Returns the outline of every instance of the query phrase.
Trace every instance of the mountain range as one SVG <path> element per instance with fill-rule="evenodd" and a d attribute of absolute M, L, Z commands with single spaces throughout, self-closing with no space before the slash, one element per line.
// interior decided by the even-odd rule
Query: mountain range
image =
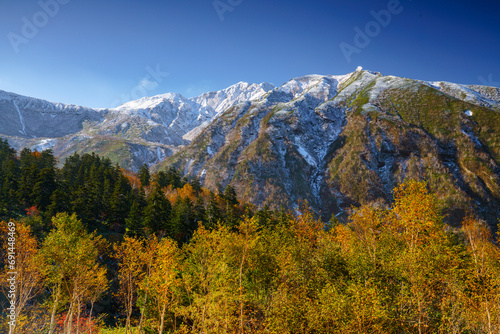
<path fill-rule="evenodd" d="M 457 222 L 468 212 L 473 212 L 494 225 L 500 214 L 500 88 L 439 82 L 431 82 L 384 75 L 359 68 L 354 72 L 344 75 L 311 75 L 295 78 L 277 87 L 269 83 L 253 84 L 241 82 L 222 90 L 190 98 L 171 93 L 135 100 L 112 109 L 96 109 L 51 102 L 0 91 L 0 134 L 17 150 L 27 147 L 39 150 L 51 148 L 61 161 L 75 152 L 95 152 L 128 169 L 137 170 L 144 162 L 157 171 L 171 165 L 179 168 L 183 174 L 199 177 L 205 186 L 214 190 L 232 184 L 240 198 L 260 206 L 296 208 L 300 199 L 304 200 L 327 220 L 333 215 L 344 218 L 350 207 L 370 203 L 385 205 L 391 202 L 393 186 L 407 178 L 425 179 L 436 196 L 448 222 Z"/>

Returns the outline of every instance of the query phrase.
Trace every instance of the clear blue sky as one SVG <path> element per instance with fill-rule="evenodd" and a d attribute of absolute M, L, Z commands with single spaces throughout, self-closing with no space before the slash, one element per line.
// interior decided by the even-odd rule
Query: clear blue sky
<path fill-rule="evenodd" d="M 500 4 L 499 0 L 479 1 L 401 0 L 378 1 L 368 0 L 328 1 L 258 0 L 218 0 L 219 12 L 215 9 L 213 0 L 144 0 L 40 0 L 50 6 L 42 6 L 38 0 L 0 0 L 0 89 L 59 102 L 78 104 L 93 107 L 111 107 L 134 97 L 172 92 L 177 92 L 190 97 L 206 91 L 221 89 L 240 81 L 282 83 L 293 77 L 309 74 L 344 74 L 352 71 L 359 65 L 371 70 L 394 75 L 426 80 L 441 80 L 470 84 L 500 85 Z M 376 24 L 371 11 L 379 12 L 393 5 L 389 24 Z M 362 39 L 355 40 L 355 26 L 365 33 L 368 24 L 370 43 Z M 346 57 L 340 46 L 348 44 L 357 50 Z M 29 30 L 31 24 L 39 31 Z M 162 73 L 154 75 L 149 74 L 158 70 Z"/>

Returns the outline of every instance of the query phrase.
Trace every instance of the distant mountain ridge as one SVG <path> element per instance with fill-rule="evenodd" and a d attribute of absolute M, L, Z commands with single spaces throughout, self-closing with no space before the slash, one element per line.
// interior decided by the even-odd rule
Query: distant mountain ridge
<path fill-rule="evenodd" d="M 241 82 L 220 91 L 205 93 L 195 98 L 186 98 L 179 94 L 171 93 L 135 100 L 112 109 L 94 109 L 78 106 L 51 102 L 0 91 L 0 134 L 8 138 L 10 143 L 17 149 L 24 147 L 41 150 L 52 148 L 57 156 L 65 157 L 75 152 L 86 152 L 95 151 L 109 157 L 126 168 L 137 169 L 145 162 L 151 166 L 173 152 L 177 146 L 188 144 L 189 140 L 209 124 L 211 120 L 226 109 L 242 101 L 250 101 L 258 98 L 272 88 L 271 84 L 250 84 Z"/>
<path fill-rule="evenodd" d="M 342 218 L 351 205 L 375 202 L 385 205 L 391 201 L 393 186 L 406 178 L 426 179 L 439 200 L 447 217 L 462 217 L 468 209 L 476 212 L 493 224 L 500 215 L 500 88 L 439 82 L 428 82 L 384 75 L 359 68 L 354 72 L 344 75 L 311 75 L 295 78 L 278 87 L 266 83 L 252 84 L 241 82 L 220 91 L 207 93 L 188 99 L 179 94 L 171 93 L 131 101 L 113 109 L 95 109 L 51 103 L 4 92 L 0 93 L 0 135 L 7 138 L 13 147 L 52 148 L 57 156 L 64 157 L 75 152 L 95 152 L 107 157 L 127 168 L 136 169 L 145 162 L 158 169 L 174 164 L 186 174 L 199 176 L 205 185 L 213 189 L 230 184 L 236 188 L 239 197 L 259 205 L 294 207 L 299 199 L 306 199 L 313 208 L 327 219 L 332 213 Z"/>

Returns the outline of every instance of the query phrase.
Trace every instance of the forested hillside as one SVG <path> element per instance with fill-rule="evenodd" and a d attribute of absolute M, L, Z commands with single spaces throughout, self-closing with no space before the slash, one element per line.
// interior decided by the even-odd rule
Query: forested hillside
<path fill-rule="evenodd" d="M 179 94 L 169 93 L 128 102 L 114 109 L 95 109 L 50 102 L 0 91 L 0 135 L 19 151 L 52 149 L 61 167 L 67 157 L 95 153 L 126 169 L 136 172 L 145 164 L 157 173 L 174 167 L 190 178 L 197 178 L 202 186 L 216 193 L 230 184 L 242 201 L 264 208 L 294 210 L 299 200 L 307 200 L 312 209 L 326 221 L 334 214 L 345 222 L 351 207 L 374 203 L 391 204 L 394 187 L 408 178 L 426 181 L 431 191 L 435 194 L 446 222 L 451 224 L 463 220 L 470 209 L 494 229 L 500 210 L 500 88 L 444 82 L 431 82 L 382 74 L 360 68 L 344 75 L 307 75 L 291 79 L 281 85 L 239 83 L 217 92 L 208 92 L 196 97 L 186 98 Z M 111 221 L 110 217 L 90 217 L 94 220 Z"/>
<path fill-rule="evenodd" d="M 138 174 L 128 172 L 95 155 L 72 155 L 59 170 L 50 151 L 40 152 L 24 150 L 18 154 L 1 141 L 1 243 L 2 318 L 0 331 L 7 333 L 8 277 L 15 270 L 17 333 L 112 333 L 121 328 L 123 332 L 164 333 L 495 333 L 500 330 L 500 253 L 495 236 L 484 222 L 470 214 L 452 226 L 444 224 L 439 204 L 424 182 L 408 180 L 396 187 L 391 207 L 367 205 L 352 208 L 346 224 L 333 219 L 326 223 L 318 220 L 304 202 L 293 212 L 260 210 L 239 201 L 231 186 L 214 193 L 200 187 L 198 179 L 185 179 L 172 167 L 151 176 L 144 166 Z M 15 267 L 11 267 L 8 251 L 13 239 L 15 243 Z"/>
<path fill-rule="evenodd" d="M 137 174 L 124 170 L 117 165 L 113 165 L 109 159 L 100 157 L 95 154 L 74 154 L 66 159 L 62 168 L 56 168 L 56 160 L 50 150 L 41 152 L 24 149 L 18 155 L 5 141 L 0 140 L 1 175 L 0 219 L 17 219 L 26 216 L 33 231 L 40 237 L 44 237 L 51 228 L 51 218 L 60 212 L 75 213 L 89 231 L 96 230 L 100 233 L 111 233 L 141 235 L 159 233 L 174 238 L 180 242 L 188 240 L 199 222 L 212 227 L 220 220 L 233 225 L 244 213 L 254 214 L 254 206 L 240 204 L 231 185 L 214 193 L 201 188 L 198 178 L 187 179 L 181 176 L 178 170 L 170 167 L 151 176 L 147 167 L 143 166 Z"/>

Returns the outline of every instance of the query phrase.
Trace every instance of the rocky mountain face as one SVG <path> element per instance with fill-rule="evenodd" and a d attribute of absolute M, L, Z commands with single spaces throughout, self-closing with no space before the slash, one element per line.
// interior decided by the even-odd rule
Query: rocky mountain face
<path fill-rule="evenodd" d="M 76 152 L 95 152 L 107 157 L 126 168 L 136 170 L 144 163 L 151 165 L 159 162 L 187 143 L 214 119 L 226 109 L 239 102 L 257 99 L 274 87 L 269 84 L 250 84 L 242 82 L 220 91 L 208 93 L 189 99 L 177 94 L 170 93 L 129 102 L 114 109 L 93 109 L 30 98 L 0 91 L 0 135 L 7 138 L 12 146 L 18 150 L 27 147 L 38 150 L 51 149 L 62 159 Z"/>
<path fill-rule="evenodd" d="M 293 79 L 279 87 L 266 84 L 239 83 L 221 91 L 208 93 L 189 99 L 177 94 L 166 94 L 130 102 L 114 109 L 97 110 L 42 101 L 5 93 L 0 94 L 0 133 L 15 147 L 52 148 L 57 155 L 63 157 L 74 152 L 95 152 L 108 157 L 126 168 L 136 169 L 145 162 L 158 170 L 174 164 L 186 174 L 199 176 L 204 185 L 215 190 L 219 186 L 234 185 L 239 197 L 261 206 L 294 208 L 302 198 L 327 220 L 333 213 L 341 219 L 351 206 L 368 203 L 388 204 L 391 200 L 393 186 L 407 178 L 425 179 L 436 194 L 449 222 L 458 220 L 468 211 L 475 211 L 493 225 L 500 214 L 500 88 L 466 85 L 441 82 L 427 82 L 395 77 L 358 69 L 354 72 L 343 76 L 310 75 Z"/>
<path fill-rule="evenodd" d="M 341 218 L 351 206 L 374 202 L 385 206 L 391 201 L 393 186 L 407 178 L 425 179 L 437 195 L 445 215 L 450 222 L 460 219 L 469 211 L 478 212 L 493 225 L 500 214 L 500 88 L 459 85 L 441 82 L 428 83 L 359 70 L 346 76 L 307 76 L 294 79 L 270 91 L 257 100 L 240 103 L 225 111 L 189 144 L 158 165 L 159 169 L 172 164 L 177 165 L 187 174 L 200 176 L 206 186 L 216 189 L 217 184 L 234 186 L 241 197 L 253 203 L 266 204 L 273 208 L 297 206 L 299 199 L 304 199 L 327 220 L 333 214 Z"/>
<path fill-rule="evenodd" d="M 84 121 L 102 121 L 105 113 L 95 110 L 83 107 L 58 103 L 51 103 L 43 100 L 25 97 L 15 94 L 0 91 L 0 133 L 3 135 L 25 138 L 50 137 L 60 137 L 80 131 Z"/>

